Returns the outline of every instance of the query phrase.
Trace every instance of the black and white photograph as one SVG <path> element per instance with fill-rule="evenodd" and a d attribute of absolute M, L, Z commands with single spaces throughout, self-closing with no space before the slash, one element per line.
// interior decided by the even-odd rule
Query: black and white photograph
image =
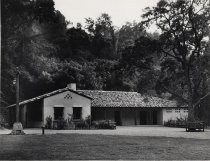
<path fill-rule="evenodd" d="M 0 160 L 210 160 L 210 0 L 1 0 L 0 63 Z"/>

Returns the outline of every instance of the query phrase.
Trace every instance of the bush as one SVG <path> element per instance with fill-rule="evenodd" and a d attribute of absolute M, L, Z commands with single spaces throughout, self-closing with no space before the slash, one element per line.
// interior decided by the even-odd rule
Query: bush
<path fill-rule="evenodd" d="M 66 125 L 66 120 L 65 122 L 64 118 L 60 117 L 62 118 L 60 118 L 57 120 L 53 121 L 53 128 L 56 129 L 61 130 L 59 129 L 64 129 L 64 128 Z"/>
<path fill-rule="evenodd" d="M 50 116 L 46 117 L 46 123 L 45 128 L 50 129 L 52 129 L 52 118 L 53 117 Z"/>
<path fill-rule="evenodd" d="M 75 124 L 74 123 L 72 114 L 69 114 L 68 112 L 68 117 L 65 121 L 65 129 L 74 129 L 75 128 Z"/>
<path fill-rule="evenodd" d="M 93 121 L 93 126 L 97 129 L 116 129 L 116 123 L 111 121 L 112 120 L 102 120 L 98 121 Z"/>
<path fill-rule="evenodd" d="M 91 123 L 91 116 L 90 115 L 86 117 L 85 119 L 86 125 L 87 123 L 90 127 Z"/>
<path fill-rule="evenodd" d="M 3 118 L 0 118 L 0 128 L 6 127 L 5 126 L 5 122 Z"/>
<path fill-rule="evenodd" d="M 85 120 L 81 119 L 82 120 L 75 120 L 74 119 L 75 129 L 86 129 L 90 128 L 90 126 Z"/>
<path fill-rule="evenodd" d="M 186 118 L 177 118 L 176 120 L 172 120 L 172 119 L 169 120 L 164 122 L 164 126 L 171 127 L 178 127 L 185 128 L 186 126 L 187 121 Z"/>
<path fill-rule="evenodd" d="M 90 129 L 91 125 L 91 116 L 87 116 L 85 119 L 75 120 L 74 119 L 75 129 Z"/>

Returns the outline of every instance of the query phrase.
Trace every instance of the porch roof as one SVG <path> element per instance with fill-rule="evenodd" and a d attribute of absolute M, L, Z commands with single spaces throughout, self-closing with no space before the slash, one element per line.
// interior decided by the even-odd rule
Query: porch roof
<path fill-rule="evenodd" d="M 93 99 L 92 98 L 88 96 L 73 90 L 67 87 L 65 88 L 56 90 L 49 93 L 44 94 L 27 100 L 25 100 L 19 103 L 19 105 L 27 104 L 28 103 L 39 100 L 45 98 L 61 93 L 66 91 L 70 91 L 77 94 L 87 98 L 89 99 Z M 14 104 L 7 106 L 7 108 L 12 107 L 13 107 L 17 104 Z"/>
<path fill-rule="evenodd" d="M 164 107 L 177 107 L 179 106 L 177 102 L 178 101 L 164 99 L 156 97 L 140 95 L 142 94 L 135 92 L 114 91 L 110 91 L 90 90 L 77 90 L 77 92 L 78 92 L 85 95 L 90 97 L 93 98 L 91 107 L 148 107 L 146 108 L 153 107 L 157 108 Z"/>

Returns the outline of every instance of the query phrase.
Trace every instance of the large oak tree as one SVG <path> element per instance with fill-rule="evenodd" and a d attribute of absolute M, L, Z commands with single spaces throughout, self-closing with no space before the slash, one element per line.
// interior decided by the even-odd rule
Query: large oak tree
<path fill-rule="evenodd" d="M 190 120 L 194 120 L 194 109 L 196 105 L 199 100 L 205 93 L 200 89 L 204 86 L 206 79 L 205 74 L 206 76 L 206 65 L 208 62 L 203 61 L 206 59 L 205 50 L 207 46 L 209 40 L 208 36 L 210 20 L 210 6 L 208 0 L 160 0 L 157 4 L 157 6 L 152 8 L 146 8 L 145 13 L 142 17 L 144 18 L 144 24 L 149 25 L 152 23 L 156 25 L 161 31 L 160 40 L 161 48 L 161 52 L 165 55 L 165 59 L 162 67 L 163 77 L 167 77 L 167 81 L 163 82 L 161 87 L 174 95 L 184 102 L 188 104 L 188 109 L 189 113 L 188 118 Z M 168 73 L 166 69 L 170 69 Z M 177 82 L 176 86 L 173 82 Z"/>

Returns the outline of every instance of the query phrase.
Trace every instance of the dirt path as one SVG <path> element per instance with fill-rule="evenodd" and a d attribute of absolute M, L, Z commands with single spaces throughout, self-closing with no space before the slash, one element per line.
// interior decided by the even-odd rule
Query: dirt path
<path fill-rule="evenodd" d="M 205 130 L 205 132 L 185 132 L 185 129 L 183 128 L 173 128 L 158 126 L 136 126 L 132 127 L 126 126 L 120 126 L 122 127 L 117 127 L 117 129 L 115 130 L 45 130 L 45 134 L 62 134 L 60 133 L 67 134 L 93 134 L 112 135 L 119 135 L 138 136 L 161 136 L 166 137 L 185 138 L 206 139 L 210 139 L 210 129 Z M 24 129 L 24 132 L 27 134 L 40 134 L 42 133 L 41 129 Z M 8 134 L 12 131 L 10 130 L 6 129 L 4 130 L 0 130 L 0 134 Z"/>

